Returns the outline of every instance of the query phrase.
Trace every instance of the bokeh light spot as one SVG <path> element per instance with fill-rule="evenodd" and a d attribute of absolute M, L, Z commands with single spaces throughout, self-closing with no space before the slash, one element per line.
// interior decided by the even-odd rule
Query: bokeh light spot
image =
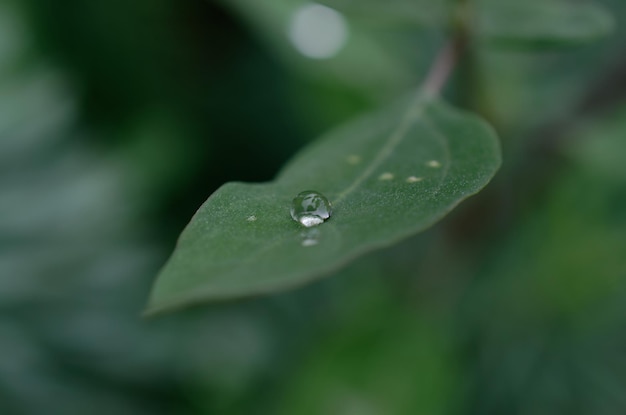
<path fill-rule="evenodd" d="M 326 59 L 334 56 L 345 46 L 349 32 L 347 24 L 343 16 L 338 12 L 328 7 L 314 3 L 307 3 L 296 10 L 293 14 L 290 21 L 288 32 L 289 38 L 296 49 L 302 54 L 310 58 L 317 59 Z"/>

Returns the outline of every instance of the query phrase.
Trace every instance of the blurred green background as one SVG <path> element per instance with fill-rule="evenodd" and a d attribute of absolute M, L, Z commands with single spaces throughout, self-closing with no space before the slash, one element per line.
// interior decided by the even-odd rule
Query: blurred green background
<path fill-rule="evenodd" d="M 417 87 L 446 35 L 440 30 L 348 18 L 346 44 L 324 60 L 307 57 L 289 39 L 300 0 L 108 0 L 2 0 L 0 7 L 0 414 L 329 414 L 352 415 L 405 414 L 567 414 L 622 415 L 626 413 L 626 50 L 626 3 L 619 0 L 602 1 L 616 20 L 616 31 L 602 42 L 563 50 L 509 50 L 476 43 L 471 65 L 463 63 L 444 95 L 454 103 L 482 114 L 498 129 L 503 144 L 504 164 L 493 184 L 426 233 L 356 261 L 333 277 L 296 291 L 262 298 L 198 308 L 151 320 L 139 318 L 155 274 L 171 252 L 177 236 L 201 203 L 225 181 L 267 181 L 303 145 L 339 122 L 386 103 Z"/>

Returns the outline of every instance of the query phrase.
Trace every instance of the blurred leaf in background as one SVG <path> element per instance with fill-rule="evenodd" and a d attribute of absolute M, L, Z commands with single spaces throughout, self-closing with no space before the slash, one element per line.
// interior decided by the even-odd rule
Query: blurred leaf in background
<path fill-rule="evenodd" d="M 185 193 L 199 177 L 206 177 L 198 194 L 218 186 L 222 167 L 211 164 L 211 122 L 205 116 L 219 106 L 208 94 L 186 95 L 203 83 L 212 87 L 210 65 L 193 62 L 204 54 L 189 51 L 187 43 L 172 40 L 185 18 L 194 18 L 193 8 L 174 19 L 167 10 L 175 4 L 165 2 L 163 10 L 145 2 L 146 9 L 119 13 L 121 5 L 107 4 L 7 3 L 0 10 L 2 22 L 0 152 L 2 175 L 0 281 L 1 315 L 0 410 L 3 414 L 166 413 L 194 413 L 193 405 L 182 390 L 200 366 L 206 368 L 223 390 L 246 381 L 265 365 L 271 351 L 261 313 L 237 310 L 207 317 L 203 315 L 150 325 L 138 318 L 150 278 L 161 260 L 168 237 L 186 220 L 175 215 L 192 211 L 197 197 Z M 133 33 L 142 17 L 151 23 L 142 39 Z M 245 137 L 255 130 L 263 140 L 263 129 L 256 125 L 241 129 Z M 194 4 L 210 16 L 221 13 L 201 3 Z M 263 176 L 262 161 L 255 164 L 252 177 Z M 169 53 L 181 53 L 192 62 L 181 63 Z M 218 130 L 234 123 L 218 114 L 212 120 L 225 120 Z M 249 59 L 263 61 L 262 53 L 252 52 Z M 184 73 L 171 79 L 172 65 Z M 237 148 L 238 158 L 245 160 L 245 148 Z M 174 20 L 159 25 L 158 16 Z M 244 338 L 245 348 L 232 348 Z M 285 146 L 276 144 L 278 157 Z M 185 72 L 195 73 L 196 84 Z M 257 156 L 251 144 L 248 156 Z M 156 42 L 162 36 L 169 46 Z M 207 337 L 197 335 L 208 330 Z"/>
<path fill-rule="evenodd" d="M 503 139 L 504 163 L 495 183 L 444 222 L 421 235 L 356 261 L 336 277 L 291 293 L 191 310 L 151 321 L 139 319 L 151 281 L 195 209 L 222 183 L 233 180 L 259 182 L 271 179 L 288 158 L 307 141 L 346 118 L 393 100 L 418 84 L 445 35 L 436 24 L 393 23 L 391 5 L 384 21 L 344 13 L 349 36 L 335 56 L 316 60 L 301 54 L 289 38 L 290 21 L 303 2 L 286 0 L 85 2 L 69 0 L 5 0 L 0 7 L 0 414 L 318 414 L 625 414 L 625 250 L 624 141 L 626 5 L 618 0 L 597 1 L 614 20 L 615 33 L 598 43 L 562 49 L 507 48 L 480 38 L 444 94 L 456 104 L 488 117 Z M 435 21 L 441 2 L 431 2 L 426 23 Z M 559 2 L 575 8 L 581 2 Z"/>

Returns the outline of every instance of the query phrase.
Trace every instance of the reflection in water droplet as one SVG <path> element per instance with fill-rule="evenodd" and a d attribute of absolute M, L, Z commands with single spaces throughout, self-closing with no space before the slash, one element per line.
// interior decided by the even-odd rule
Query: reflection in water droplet
<path fill-rule="evenodd" d="M 386 172 L 379 176 L 379 180 L 385 181 L 390 180 L 391 180 L 395 177 L 394 176 L 392 173 Z"/>
<path fill-rule="evenodd" d="M 247 221 L 252 222 L 256 221 L 257 219 L 258 218 L 254 215 L 252 215 L 248 217 L 247 220 Z"/>
<path fill-rule="evenodd" d="M 427 166 L 433 168 L 437 168 L 441 167 L 441 163 L 439 161 L 435 160 L 431 160 L 426 163 Z"/>
<path fill-rule="evenodd" d="M 302 240 L 301 245 L 304 247 L 308 247 L 313 246 L 318 244 L 319 242 L 320 231 L 318 229 L 312 228 L 313 229 L 308 229 L 305 231 L 301 233 Z"/>
<path fill-rule="evenodd" d="M 292 218 L 306 227 L 311 227 L 321 224 L 331 216 L 332 210 L 331 205 L 327 198 L 317 191 L 305 191 L 300 193 L 293 199 L 290 211 Z"/>

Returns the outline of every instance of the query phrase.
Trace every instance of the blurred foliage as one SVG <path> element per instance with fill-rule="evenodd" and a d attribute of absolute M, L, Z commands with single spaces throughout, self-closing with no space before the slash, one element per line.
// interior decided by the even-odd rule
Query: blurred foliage
<path fill-rule="evenodd" d="M 282 34 L 298 1 L 138 1 L 6 0 L 0 7 L 0 414 L 270 414 L 279 413 L 396 414 L 622 414 L 626 412 L 626 288 L 626 200 L 623 165 L 626 98 L 624 53 L 626 4 L 618 0 L 603 1 L 616 21 L 616 33 L 601 43 L 562 51 L 503 50 L 480 44 L 446 91 L 447 96 L 489 118 L 504 138 L 505 165 L 493 186 L 427 233 L 351 264 L 339 277 L 293 293 L 194 310 L 149 322 L 138 317 L 151 281 L 191 214 L 225 180 L 267 181 L 297 148 L 335 123 L 393 98 L 417 84 L 445 35 L 433 29 L 412 30 L 349 20 L 352 36 L 343 54 L 322 62 L 299 56 Z"/>

